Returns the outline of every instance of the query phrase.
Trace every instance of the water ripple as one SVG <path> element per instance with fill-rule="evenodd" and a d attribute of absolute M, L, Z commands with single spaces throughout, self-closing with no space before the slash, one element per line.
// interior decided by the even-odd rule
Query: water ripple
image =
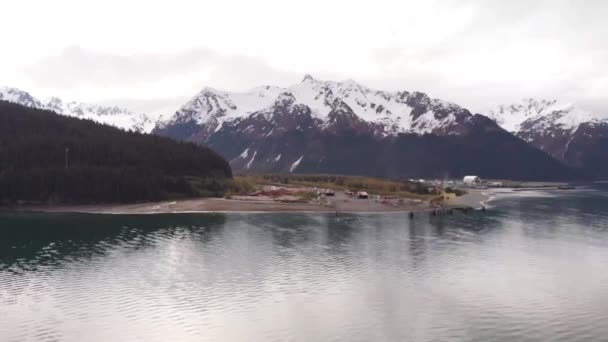
<path fill-rule="evenodd" d="M 347 222 L 328 215 L 174 215 L 142 216 L 50 215 L 17 216 L 1 219 L 0 251 L 0 341 L 210 340 L 237 341 L 247 340 L 286 341 L 452 340 L 457 341 L 578 341 L 601 340 L 608 336 L 608 235 L 608 199 L 603 192 L 586 192 L 582 195 L 498 198 L 495 210 L 482 214 L 408 218 L 404 214 L 360 215 Z"/>

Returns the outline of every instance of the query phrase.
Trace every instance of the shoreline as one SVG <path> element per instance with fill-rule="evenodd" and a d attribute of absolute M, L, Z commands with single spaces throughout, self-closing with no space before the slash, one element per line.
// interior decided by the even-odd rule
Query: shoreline
<path fill-rule="evenodd" d="M 467 206 L 476 209 L 480 209 L 483 207 L 487 207 L 489 202 L 493 201 L 496 197 L 496 192 L 490 189 L 467 189 L 467 193 L 463 196 L 459 196 L 449 200 L 450 205 L 463 206 Z"/>
<path fill-rule="evenodd" d="M 205 198 L 129 204 L 68 205 L 48 206 L 26 206 L 14 208 L 3 208 L 10 212 L 68 213 L 130 215 L 177 214 L 232 213 L 245 213 L 249 214 L 268 213 L 339 213 L 350 214 L 415 213 L 429 212 L 435 209 L 425 201 L 412 200 L 402 203 L 385 202 L 373 199 L 367 199 L 363 200 L 350 198 L 341 195 L 328 199 L 328 203 L 292 203 L 269 201 L 240 200 L 217 198 Z M 470 190 L 467 194 L 448 200 L 446 206 L 479 209 L 495 198 L 486 190 Z"/>

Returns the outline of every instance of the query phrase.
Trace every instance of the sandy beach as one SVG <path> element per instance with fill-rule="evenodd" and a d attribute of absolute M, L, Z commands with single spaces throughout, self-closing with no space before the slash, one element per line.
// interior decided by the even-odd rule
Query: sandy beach
<path fill-rule="evenodd" d="M 131 204 L 68 205 L 48 206 L 34 206 L 18 208 L 23 211 L 52 212 L 57 213 L 61 212 L 109 214 L 151 214 L 174 213 L 199 213 L 214 212 L 218 213 L 241 212 L 255 213 L 260 212 L 327 212 L 356 213 L 407 212 L 421 212 L 433 210 L 428 201 L 409 199 L 400 200 L 394 199 L 380 199 L 373 195 L 368 199 L 360 199 L 348 196 L 342 192 L 337 192 L 335 196 L 325 197 L 320 200 L 313 200 L 308 203 L 297 203 L 283 202 L 263 197 L 259 199 L 241 197 L 237 199 L 205 198 Z M 472 189 L 466 194 L 450 200 L 445 204 L 452 206 L 481 208 L 487 200 L 491 198 L 491 190 L 478 190 Z"/>

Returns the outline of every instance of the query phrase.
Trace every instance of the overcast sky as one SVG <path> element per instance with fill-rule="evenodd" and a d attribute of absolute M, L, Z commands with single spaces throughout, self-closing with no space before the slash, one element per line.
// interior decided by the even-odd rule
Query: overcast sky
<path fill-rule="evenodd" d="M 56 95 L 65 99 L 99 103 L 117 103 L 133 110 L 170 113 L 204 86 L 228 90 L 244 90 L 262 84 L 286 86 L 298 82 L 307 72 L 320 79 L 353 79 L 372 88 L 392 90 L 420 90 L 480 112 L 494 105 L 513 102 L 524 97 L 539 97 L 573 102 L 582 107 L 608 115 L 608 1 L 456 0 L 414 0 L 335 1 L 329 0 L 224 0 L 218 1 L 188 0 L 155 1 L 103 0 L 1 1 L 0 85 L 19 87 L 41 98 Z"/>

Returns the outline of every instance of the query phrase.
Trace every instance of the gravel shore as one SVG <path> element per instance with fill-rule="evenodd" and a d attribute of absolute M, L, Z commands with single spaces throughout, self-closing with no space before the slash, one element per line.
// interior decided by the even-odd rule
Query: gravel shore
<path fill-rule="evenodd" d="M 428 202 L 412 200 L 406 200 L 401 203 L 396 201 L 382 201 L 374 198 L 366 199 L 360 199 L 342 194 L 336 194 L 336 196 L 328 197 L 319 202 L 315 201 L 308 203 L 292 203 L 269 200 L 254 200 L 207 198 L 133 204 L 74 205 L 26 207 L 22 210 L 45 212 L 72 212 L 110 214 L 142 214 L 216 212 L 301 212 L 334 212 L 351 213 L 374 212 L 416 212 L 428 210 Z"/>
<path fill-rule="evenodd" d="M 132 204 L 67 205 L 51 206 L 36 206 L 19 208 L 24 211 L 53 212 L 69 212 L 111 214 L 151 214 L 174 213 L 197 213 L 214 212 L 218 213 L 241 212 L 323 212 L 362 213 L 403 212 L 421 212 L 430 210 L 429 201 L 411 200 L 398 201 L 394 200 L 382 200 L 374 198 L 362 199 L 347 196 L 342 193 L 336 193 L 337 196 L 327 197 L 321 201 L 312 201 L 308 203 L 294 203 L 271 200 L 206 198 Z M 480 208 L 492 197 L 492 190 L 471 189 L 464 195 L 449 200 L 447 204 L 453 206 Z"/>

